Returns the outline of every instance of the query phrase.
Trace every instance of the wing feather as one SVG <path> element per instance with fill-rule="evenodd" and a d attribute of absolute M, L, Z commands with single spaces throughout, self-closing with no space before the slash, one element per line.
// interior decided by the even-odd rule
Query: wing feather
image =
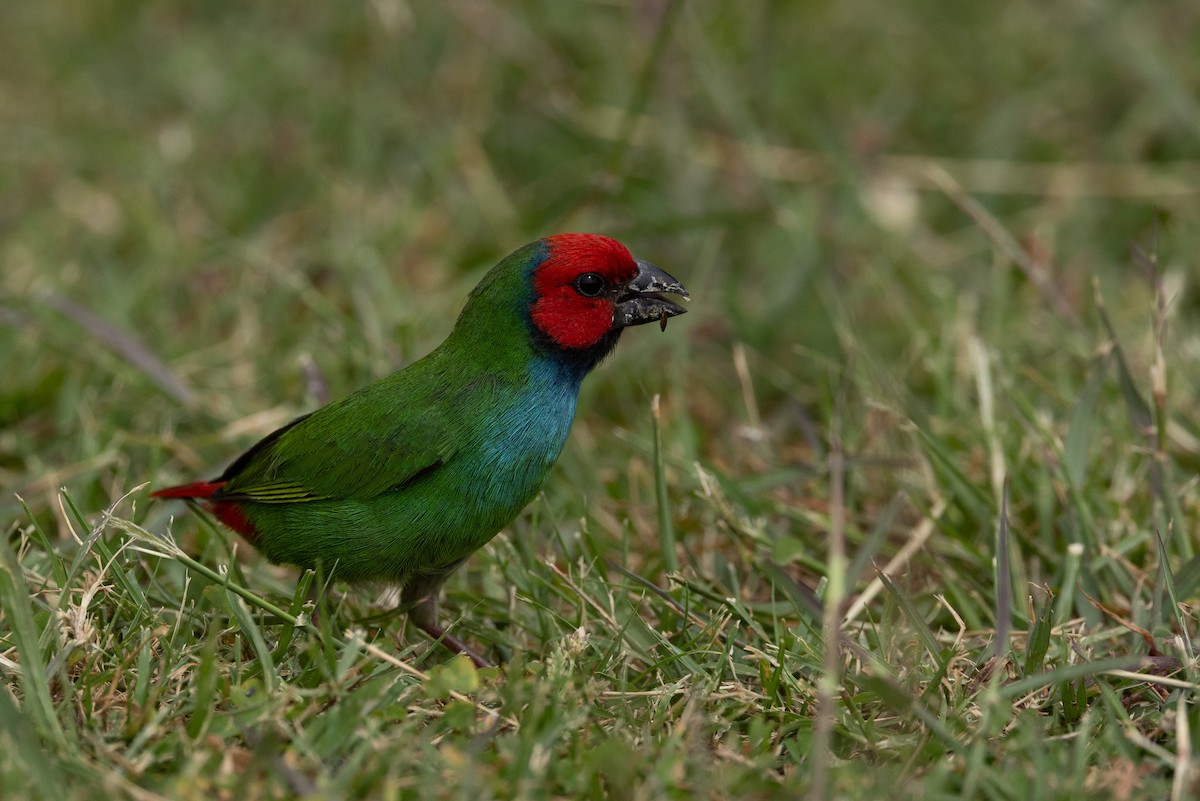
<path fill-rule="evenodd" d="M 455 433 L 462 423 L 453 412 L 461 398 L 445 381 L 429 380 L 427 373 L 412 370 L 416 365 L 294 421 L 267 436 L 235 461 L 220 479 L 226 482 L 221 497 L 268 504 L 302 503 L 333 499 L 364 499 L 405 487 L 430 476 L 451 459 L 457 450 Z"/>

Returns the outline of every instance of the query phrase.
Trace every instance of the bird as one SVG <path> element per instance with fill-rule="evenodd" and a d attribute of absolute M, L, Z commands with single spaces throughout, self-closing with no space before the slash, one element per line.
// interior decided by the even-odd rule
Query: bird
<path fill-rule="evenodd" d="M 440 589 L 449 576 L 509 523 L 535 498 L 571 431 L 582 381 L 613 349 L 626 328 L 676 317 L 687 310 L 664 295 L 691 299 L 683 284 L 662 269 L 633 255 L 619 241 L 596 233 L 561 233 L 524 245 L 497 263 L 472 290 L 448 337 L 430 353 L 400 370 L 280 427 L 243 452 L 216 478 L 156 490 L 151 498 L 184 500 L 202 507 L 274 563 L 316 570 L 349 583 L 380 583 L 400 588 L 400 606 L 419 630 L 483 668 L 491 663 L 438 623 Z"/>

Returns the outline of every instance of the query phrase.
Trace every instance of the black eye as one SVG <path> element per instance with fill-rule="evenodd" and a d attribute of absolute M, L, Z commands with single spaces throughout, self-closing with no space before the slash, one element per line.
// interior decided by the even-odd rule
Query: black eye
<path fill-rule="evenodd" d="M 581 274 L 574 282 L 575 287 L 580 294 L 586 297 L 592 298 L 597 297 L 602 293 L 605 287 L 605 282 L 602 276 L 593 272 Z"/>

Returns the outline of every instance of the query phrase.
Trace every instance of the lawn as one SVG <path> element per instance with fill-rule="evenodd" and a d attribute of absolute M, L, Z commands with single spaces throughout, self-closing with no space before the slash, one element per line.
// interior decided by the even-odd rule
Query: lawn
<path fill-rule="evenodd" d="M 0 789 L 10 799 L 798 798 L 1188 799 L 1200 790 L 1192 724 L 1198 724 L 1195 603 L 1200 594 L 1200 286 L 1200 5 L 1186 0 L 1041 3 L 693 2 L 200 3 L 12 3 L 0 27 Z M 447 583 L 442 612 L 452 631 L 501 665 L 478 671 L 405 624 L 387 587 L 328 586 L 307 604 L 318 577 L 270 564 L 207 517 L 147 496 L 152 489 L 215 475 L 240 451 L 284 422 L 417 360 L 446 337 L 470 287 L 518 245 L 561 230 L 607 233 L 682 280 L 693 295 L 688 316 L 633 331 L 585 383 L 574 430 L 540 497 Z"/>

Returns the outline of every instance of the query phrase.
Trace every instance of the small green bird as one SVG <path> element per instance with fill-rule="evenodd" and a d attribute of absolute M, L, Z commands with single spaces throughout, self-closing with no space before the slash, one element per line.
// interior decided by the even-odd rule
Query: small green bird
<path fill-rule="evenodd" d="M 151 497 L 199 500 L 226 526 L 240 534 L 273 562 L 313 569 L 320 563 L 327 574 L 350 582 L 379 581 L 402 586 L 401 602 L 418 628 L 484 667 L 488 662 L 438 624 L 438 592 L 449 575 L 513 519 L 534 498 L 561 450 L 572 424 L 582 379 L 614 348 L 624 328 L 682 315 L 686 310 L 660 294 L 689 295 L 681 283 L 656 266 L 633 257 L 621 243 L 600 235 L 569 233 L 548 237 L 520 248 L 491 269 L 471 293 L 449 337 L 439 347 L 415 363 L 274 431 L 237 458 L 219 478 L 158 490 Z"/>

